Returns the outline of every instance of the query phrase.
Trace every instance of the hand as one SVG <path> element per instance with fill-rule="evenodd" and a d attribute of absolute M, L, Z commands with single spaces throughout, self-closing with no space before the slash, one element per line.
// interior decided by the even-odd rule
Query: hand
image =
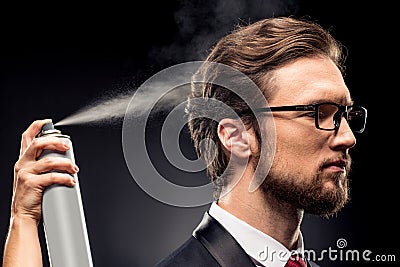
<path fill-rule="evenodd" d="M 33 122 L 22 135 L 21 146 L 19 158 L 14 167 L 14 176 L 13 193 L 11 213 L 12 217 L 20 216 L 20 217 L 34 220 L 37 224 L 41 218 L 41 208 L 43 192 L 46 187 L 55 184 L 61 184 L 69 186 L 75 185 L 75 179 L 70 175 L 78 172 L 78 167 L 69 159 L 58 157 L 48 157 L 38 160 L 37 159 L 41 154 L 43 150 L 49 149 L 51 150 L 66 151 L 70 148 L 68 144 L 64 142 L 62 138 L 52 137 L 53 136 L 34 138 L 40 131 L 44 124 L 52 121 L 48 119 L 45 120 L 38 120 Z M 53 172 L 48 172 L 56 169 L 67 173 Z"/>

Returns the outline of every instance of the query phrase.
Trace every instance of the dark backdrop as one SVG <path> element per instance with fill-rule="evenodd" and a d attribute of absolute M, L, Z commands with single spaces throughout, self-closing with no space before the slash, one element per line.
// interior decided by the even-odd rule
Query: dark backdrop
<path fill-rule="evenodd" d="M 391 6 L 383 3 L 349 5 L 348 1 L 211 1 L 150 1 L 132 2 L 130 6 L 105 5 L 81 6 L 3 6 L 1 19 L 0 80 L 1 113 L 0 210 L 0 249 L 4 245 L 8 224 L 12 191 L 13 165 L 18 156 L 21 134 L 34 119 L 49 118 L 58 121 L 104 95 L 123 90 L 128 86 L 137 87 L 153 74 L 175 64 L 193 60 L 201 60 L 207 49 L 238 22 L 252 22 L 264 17 L 292 14 L 299 16 L 306 15 L 332 29 L 332 33 L 348 48 L 347 73 L 346 79 L 355 99 L 368 108 L 368 127 L 365 133 L 357 139 L 358 145 L 353 151 L 354 165 L 352 176 L 352 201 L 336 217 L 327 219 L 306 215 L 303 225 L 306 247 L 320 252 L 325 249 L 338 249 L 336 242 L 343 237 L 347 243 L 346 249 L 371 250 L 373 254 L 394 255 L 399 259 L 398 233 L 394 216 L 398 211 L 396 197 L 396 154 L 397 146 L 395 100 L 394 67 L 389 67 L 396 56 L 396 46 L 390 34 L 394 33 L 394 19 L 390 16 Z M 73 137 L 76 160 L 81 169 L 79 176 L 94 263 L 95 267 L 114 266 L 152 266 L 186 239 L 200 220 L 208 205 L 194 208 L 182 208 L 166 205 L 152 198 L 140 189 L 131 177 L 124 160 L 121 142 L 121 124 L 113 124 L 64 126 L 62 130 Z M 377 262 L 331 261 L 325 255 L 324 266 L 375 266 Z M 156 147 L 158 134 L 154 131 L 149 136 L 154 158 L 161 157 L 162 152 Z M 189 153 L 192 149 L 190 141 L 183 133 L 182 141 Z M 48 266 L 46 250 L 43 244 L 44 265 Z M 379 264 L 394 266 L 392 261 Z M 191 178 L 180 174 L 182 181 Z M 44 245 L 43 233 L 40 226 L 41 240 Z"/>

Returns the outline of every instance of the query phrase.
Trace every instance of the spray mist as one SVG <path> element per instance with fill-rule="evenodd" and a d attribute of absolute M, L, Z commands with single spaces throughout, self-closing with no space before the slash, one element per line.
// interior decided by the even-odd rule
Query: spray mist
<path fill-rule="evenodd" d="M 62 185 L 52 185 L 46 188 L 43 194 L 42 208 L 44 232 L 46 240 L 50 263 L 52 267 L 91 267 L 93 266 L 88 236 L 79 185 L 78 177 L 75 173 L 74 176 L 76 183 L 73 187 Z M 75 162 L 71 139 L 68 135 L 63 135 L 60 130 L 55 129 L 53 123 L 47 123 L 42 128 L 37 138 L 45 136 L 54 136 L 65 139 L 70 144 L 70 149 L 64 152 L 52 150 L 44 150 L 39 158 L 52 157 L 60 157 L 67 158 Z M 52 170 L 56 172 L 59 170 Z"/>

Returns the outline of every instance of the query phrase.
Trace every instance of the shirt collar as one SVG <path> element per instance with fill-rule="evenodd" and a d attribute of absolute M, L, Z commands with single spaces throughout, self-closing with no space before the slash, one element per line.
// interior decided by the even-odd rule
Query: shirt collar
<path fill-rule="evenodd" d="M 227 211 L 218 206 L 216 202 L 213 202 L 210 207 L 209 214 L 219 222 L 235 239 L 248 255 L 260 263 L 270 267 L 284 267 L 289 256 L 294 253 L 299 253 L 304 256 L 304 246 L 302 233 L 300 232 L 296 250 L 291 252 L 279 242 L 270 236 L 262 232 L 236 217 Z"/>

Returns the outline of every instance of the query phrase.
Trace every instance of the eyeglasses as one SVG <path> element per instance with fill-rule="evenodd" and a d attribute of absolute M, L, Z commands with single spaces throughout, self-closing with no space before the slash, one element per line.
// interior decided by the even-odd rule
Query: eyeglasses
<path fill-rule="evenodd" d="M 334 103 L 327 102 L 323 103 L 304 105 L 283 106 L 264 108 L 253 109 L 254 112 L 268 112 L 291 111 L 311 111 L 304 115 L 315 118 L 315 125 L 317 129 L 325 130 L 327 131 L 338 130 L 343 116 L 344 116 L 352 131 L 358 133 L 362 133 L 365 129 L 367 115 L 367 111 L 364 107 L 358 106 L 345 106 Z"/>

